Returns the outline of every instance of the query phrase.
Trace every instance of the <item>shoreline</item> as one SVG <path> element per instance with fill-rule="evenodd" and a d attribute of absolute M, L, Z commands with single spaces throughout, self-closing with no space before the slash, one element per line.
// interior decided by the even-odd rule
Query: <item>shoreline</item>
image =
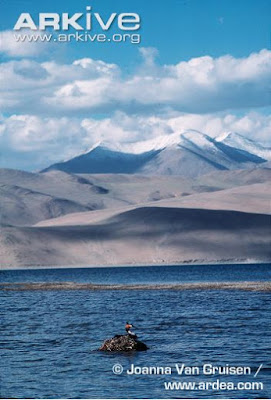
<path fill-rule="evenodd" d="M 207 282 L 184 283 L 178 284 L 97 284 L 87 283 L 65 282 L 31 282 L 27 283 L 23 282 L 19 283 L 0 283 L 0 291 L 29 291 L 72 290 L 83 290 L 96 291 L 115 290 L 119 291 L 126 290 L 175 290 L 179 291 L 190 290 L 239 290 L 255 292 L 271 292 L 271 281 L 242 281 L 212 282 Z"/>
<path fill-rule="evenodd" d="M 271 261 L 251 260 L 238 260 L 216 261 L 202 262 L 194 260 L 196 261 L 179 262 L 165 263 L 161 262 L 157 263 L 150 263 L 128 264 L 123 264 L 115 265 L 111 264 L 105 265 L 84 265 L 50 266 L 33 266 L 11 267 L 0 267 L 0 273 L 6 271 L 27 271 L 29 270 L 34 271 L 43 270 L 82 269 L 88 269 L 111 268 L 113 269 L 118 268 L 151 267 L 168 267 L 172 266 L 176 267 L 189 266 L 204 266 L 242 265 L 252 265 L 256 264 L 265 265 L 271 265 Z"/>

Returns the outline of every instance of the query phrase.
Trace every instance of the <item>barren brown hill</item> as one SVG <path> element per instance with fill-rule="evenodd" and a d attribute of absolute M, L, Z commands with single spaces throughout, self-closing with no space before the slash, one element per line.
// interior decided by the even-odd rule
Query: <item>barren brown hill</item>
<path fill-rule="evenodd" d="M 270 261 L 270 216 L 265 214 L 244 213 L 235 211 L 153 207 L 144 207 L 128 211 L 107 219 L 100 223 L 81 226 L 63 226 L 19 228 L 11 227 L 2 229 L 0 247 L 2 268 L 27 266 L 118 265 L 177 263 L 243 261 Z"/>

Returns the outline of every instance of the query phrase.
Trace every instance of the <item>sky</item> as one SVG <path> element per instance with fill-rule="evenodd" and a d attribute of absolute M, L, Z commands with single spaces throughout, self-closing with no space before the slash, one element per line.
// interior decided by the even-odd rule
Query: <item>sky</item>
<path fill-rule="evenodd" d="M 226 131 L 233 131 L 270 146 L 271 118 L 271 69 L 270 32 L 271 0 L 117 0 L 113 2 L 109 0 L 49 0 L 45 2 L 38 0 L 2 0 L 0 7 L 2 17 L 0 27 L 0 124 L 0 167 L 36 170 L 84 151 L 100 140 L 119 143 L 143 140 L 191 129 L 195 129 L 214 137 Z M 55 32 L 50 28 L 45 31 L 12 30 L 21 12 L 29 13 L 37 26 L 39 13 L 86 13 L 86 6 L 91 6 L 93 25 L 89 35 L 106 34 L 106 42 L 59 42 L 54 40 L 59 33 L 75 34 L 75 30 Z M 121 31 L 114 20 L 110 29 L 104 33 L 93 15 L 98 12 L 103 21 L 107 21 L 112 13 L 136 13 L 140 15 L 140 29 L 133 31 Z M 21 42 L 15 40 L 14 34 L 53 34 L 51 42 Z M 113 34 L 119 36 L 124 33 L 132 35 L 124 42 L 114 43 Z"/>

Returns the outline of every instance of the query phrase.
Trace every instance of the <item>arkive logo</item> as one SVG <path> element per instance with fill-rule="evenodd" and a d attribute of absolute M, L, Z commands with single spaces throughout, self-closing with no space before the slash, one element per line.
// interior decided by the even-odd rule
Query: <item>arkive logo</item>
<path fill-rule="evenodd" d="M 16 31 L 23 29 L 37 30 L 42 31 L 50 28 L 56 31 L 66 31 L 72 28 L 77 31 L 92 31 L 94 23 L 104 31 L 108 31 L 112 27 L 116 27 L 122 31 L 136 31 L 140 29 L 141 25 L 141 19 L 139 14 L 130 12 L 120 13 L 113 12 L 110 16 L 103 16 L 97 12 L 92 12 L 92 7 L 87 5 L 85 13 L 77 13 L 70 15 L 66 12 L 61 14 L 55 13 L 39 13 L 38 21 L 35 22 L 30 13 L 21 13 L 13 29 Z"/>

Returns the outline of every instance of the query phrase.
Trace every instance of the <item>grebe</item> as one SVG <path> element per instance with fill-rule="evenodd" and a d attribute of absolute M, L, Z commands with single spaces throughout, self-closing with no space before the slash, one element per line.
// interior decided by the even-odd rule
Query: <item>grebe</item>
<path fill-rule="evenodd" d="M 128 322 L 126 322 L 125 329 L 128 335 L 134 338 L 136 338 L 137 337 L 135 333 L 130 330 L 133 328 L 133 325 Z"/>

